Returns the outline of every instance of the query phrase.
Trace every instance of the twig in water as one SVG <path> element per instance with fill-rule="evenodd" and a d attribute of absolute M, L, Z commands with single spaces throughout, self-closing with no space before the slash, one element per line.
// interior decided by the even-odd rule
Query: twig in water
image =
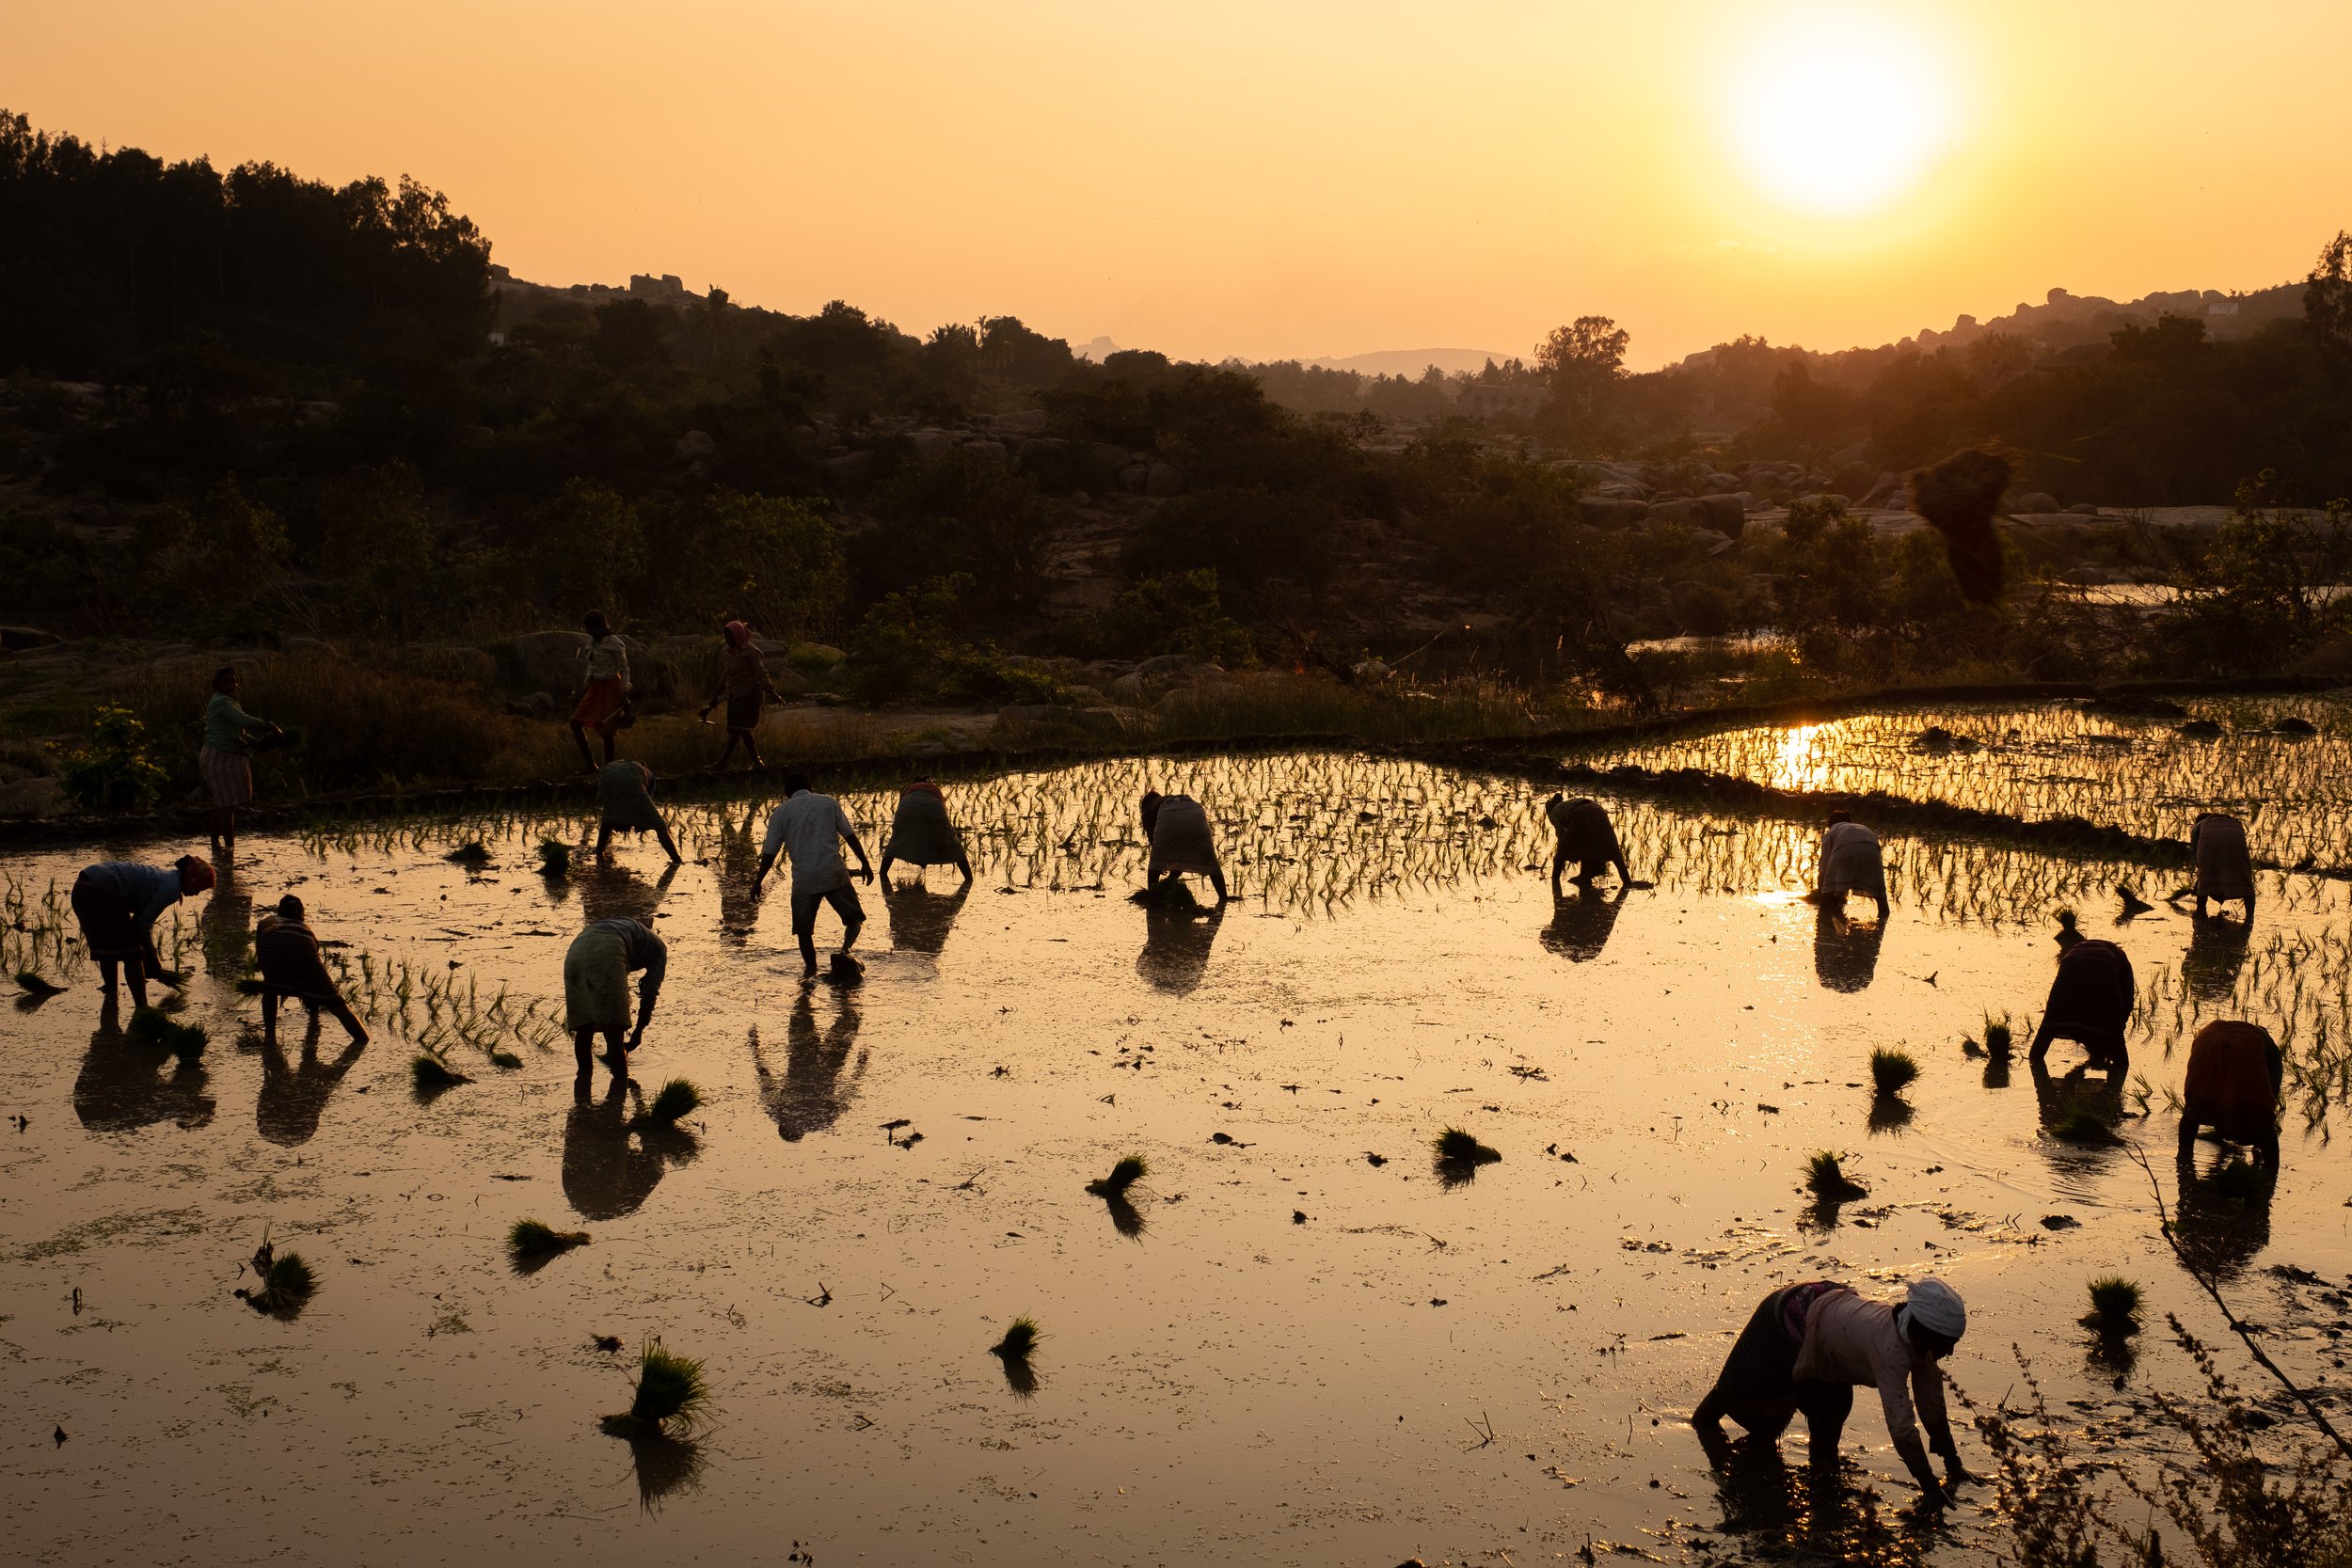
<path fill-rule="evenodd" d="M 1477 1421 L 1466 1420 L 1473 1432 L 1480 1434 L 1482 1441 L 1474 1447 L 1481 1449 L 1491 1445 L 1497 1440 L 1489 1418 L 1483 1410 L 1481 1420 Z"/>

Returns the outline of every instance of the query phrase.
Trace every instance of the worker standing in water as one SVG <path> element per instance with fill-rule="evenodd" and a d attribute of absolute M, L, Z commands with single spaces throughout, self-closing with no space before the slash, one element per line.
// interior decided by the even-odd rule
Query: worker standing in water
<path fill-rule="evenodd" d="M 803 958 L 804 975 L 814 977 L 818 971 L 815 940 L 816 918 L 820 905 L 830 905 L 843 923 L 842 943 L 831 962 L 834 977 L 853 981 L 864 968 L 850 954 L 866 917 L 839 847 L 845 841 L 858 858 L 858 876 L 870 882 L 875 878 L 866 851 L 836 799 L 812 791 L 806 774 L 795 771 L 785 779 L 787 798 L 771 816 L 753 888 L 760 886 L 782 851 L 790 854 L 792 929 Z"/>

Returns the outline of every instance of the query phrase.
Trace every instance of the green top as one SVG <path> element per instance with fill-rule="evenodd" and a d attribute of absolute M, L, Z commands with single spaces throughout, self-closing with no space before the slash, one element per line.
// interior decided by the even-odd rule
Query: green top
<path fill-rule="evenodd" d="M 246 714 L 231 696 L 216 690 L 210 699 L 204 712 L 204 744 L 206 748 L 234 754 L 247 754 L 246 736 L 246 731 L 268 729 L 269 722 Z"/>

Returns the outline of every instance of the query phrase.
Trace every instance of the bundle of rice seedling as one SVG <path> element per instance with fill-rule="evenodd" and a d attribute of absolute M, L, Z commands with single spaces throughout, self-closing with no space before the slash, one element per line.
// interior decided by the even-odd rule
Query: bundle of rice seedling
<path fill-rule="evenodd" d="M 503 1070 L 517 1070 L 523 1066 L 522 1060 L 516 1053 L 501 1049 L 490 1052 L 490 1062 L 496 1067 Z"/>
<path fill-rule="evenodd" d="M 1882 1048 L 1872 1050 L 1870 1060 L 1870 1071 L 1876 1092 L 1881 1095 L 1893 1095 L 1899 1093 L 1916 1079 L 1919 1069 L 1915 1058 L 1905 1051 Z"/>
<path fill-rule="evenodd" d="M 641 1122 L 666 1126 L 674 1124 L 699 1107 L 702 1102 L 697 1087 L 684 1078 L 673 1078 L 662 1085 L 636 1119 Z"/>
<path fill-rule="evenodd" d="M 1989 1012 L 1984 1015 L 1983 1023 L 1984 1045 L 1989 1056 L 2005 1057 L 2010 1054 L 2013 1045 L 2013 1037 L 2010 1016 L 2006 1011 L 1996 1016 Z"/>
<path fill-rule="evenodd" d="M 1479 1141 L 1474 1135 L 1460 1128 L 1447 1128 L 1432 1142 L 1438 1158 L 1442 1163 L 1457 1165 L 1473 1165 L 1500 1162 L 1502 1158 L 1499 1152 Z"/>
<path fill-rule="evenodd" d="M 1013 1320 L 1002 1338 L 991 1348 L 991 1353 L 1008 1361 L 1026 1361 L 1041 1339 L 1041 1332 L 1034 1321 L 1025 1316 Z"/>
<path fill-rule="evenodd" d="M 263 1267 L 257 1270 L 262 1279 L 261 1287 L 245 1292 L 245 1300 L 256 1309 L 273 1315 L 289 1317 L 299 1311 L 316 1291 L 315 1274 L 298 1253 L 290 1252 L 276 1256 Z"/>
<path fill-rule="evenodd" d="M 541 875 L 549 878 L 564 878 L 568 876 L 571 863 L 572 850 L 569 845 L 558 839 L 543 836 L 538 842 L 536 848 Z"/>
<path fill-rule="evenodd" d="M 429 1053 L 419 1053 L 411 1061 L 412 1081 L 417 1093 L 430 1094 L 472 1082 L 470 1078 L 455 1070 L 440 1058 Z"/>
<path fill-rule="evenodd" d="M 658 1339 L 649 1339 L 642 1346 L 636 1388 L 629 1410 L 623 1416 L 605 1418 L 606 1431 L 624 1436 L 658 1432 L 675 1435 L 691 1431 L 708 1409 L 709 1400 L 703 1361 L 670 1354 Z"/>
<path fill-rule="evenodd" d="M 1121 1196 L 1135 1183 L 1148 1174 L 1148 1164 L 1139 1154 L 1120 1158 L 1106 1176 L 1088 1183 L 1086 1191 L 1094 1196 L 1106 1197 Z"/>
<path fill-rule="evenodd" d="M 239 994 L 246 996 L 260 996 L 265 989 L 264 982 L 258 976 L 247 975 L 240 977 L 233 982 L 233 988 Z"/>
<path fill-rule="evenodd" d="M 2093 1280 L 2089 1287 L 2090 1309 L 2079 1322 L 2108 1336 L 2125 1336 L 2138 1331 L 2141 1292 L 2137 1283 L 2114 1275 Z"/>
<path fill-rule="evenodd" d="M 65 988 L 51 982 L 36 969 L 19 969 L 14 978 L 21 990 L 33 997 L 44 998 L 60 993 Z"/>
<path fill-rule="evenodd" d="M 1833 1203 L 1848 1201 L 1867 1196 L 1867 1189 L 1851 1180 L 1842 1170 L 1841 1157 L 1836 1152 L 1822 1150 L 1813 1154 L 1807 1163 L 1806 1187 L 1824 1201 Z"/>
<path fill-rule="evenodd" d="M 466 842 L 449 852 L 444 858 L 450 863 L 471 869 L 479 869 L 491 863 L 492 854 L 479 840 Z"/>
<path fill-rule="evenodd" d="M 180 1024 L 160 1009 L 151 1006 L 142 1006 L 135 1009 L 125 1033 L 134 1043 L 167 1051 L 183 1059 L 192 1059 L 202 1054 L 208 1041 L 207 1032 L 200 1026 Z"/>
<path fill-rule="evenodd" d="M 1992 522 L 2013 472 L 2007 458 L 1988 446 L 1960 451 L 1931 467 L 1912 471 L 1907 480 L 1910 508 L 1943 535 L 1948 562 L 1966 600 L 1978 604 L 1997 604 L 2004 593 L 2004 571 L 2000 542 Z"/>
<path fill-rule="evenodd" d="M 524 1219 L 515 1223 L 508 1235 L 509 1251 L 518 1260 L 544 1259 L 557 1256 L 575 1247 L 588 1244 L 591 1239 L 585 1231 L 560 1232 L 535 1219 Z"/>
<path fill-rule="evenodd" d="M 2064 1142 L 2087 1145 L 2111 1144 L 2118 1141 L 2110 1126 L 2087 1106 L 2077 1105 L 2048 1126 L 2052 1137 Z"/>

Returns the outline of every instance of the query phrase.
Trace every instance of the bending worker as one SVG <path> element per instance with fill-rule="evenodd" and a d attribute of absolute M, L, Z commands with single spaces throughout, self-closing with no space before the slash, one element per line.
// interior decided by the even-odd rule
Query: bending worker
<path fill-rule="evenodd" d="M 280 899 L 274 913 L 264 914 L 257 925 L 255 951 L 262 986 L 262 1002 L 264 1044 L 275 1046 L 280 1000 L 293 999 L 333 1015 L 347 1031 L 354 1044 L 366 1045 L 370 1036 L 339 991 L 324 962 L 319 941 L 307 924 L 305 904 L 291 892 Z"/>
<path fill-rule="evenodd" d="M 1556 895 L 1565 863 L 1574 859 L 1580 867 L 1574 880 L 1580 886 L 1590 885 L 1603 869 L 1613 864 L 1621 883 L 1629 887 L 1633 883 L 1617 833 L 1605 807 L 1590 798 L 1565 799 L 1556 792 L 1546 803 L 1546 815 L 1555 831 L 1557 841 L 1551 867 L 1551 882 Z"/>
<path fill-rule="evenodd" d="M 564 958 L 564 974 L 568 1025 L 574 1037 L 577 1065 L 576 1091 L 584 1093 L 591 1078 L 595 1036 L 603 1034 L 608 1045 L 606 1060 L 616 1079 L 627 1074 L 627 1053 L 641 1045 L 666 973 L 666 942 L 646 925 L 632 918 L 617 917 L 595 922 L 575 937 Z M 628 975 L 642 971 L 633 1029 L 630 1025 Z"/>
<path fill-rule="evenodd" d="M 1965 1478 L 1947 1413 L 1938 1362 L 1948 1356 L 1966 1329 L 1966 1312 L 1961 1295 L 1937 1278 L 1914 1282 L 1901 1304 L 1867 1299 L 1840 1283 L 1818 1281 L 1787 1287 L 1765 1297 L 1736 1342 L 1716 1382 L 1692 1416 L 1704 1442 L 1722 1442 L 1722 1418 L 1728 1416 L 1759 1439 L 1774 1442 L 1799 1411 L 1807 1418 L 1810 1460 L 1817 1466 L 1834 1465 L 1855 1386 L 1876 1386 L 1894 1444 L 1931 1506 L 1947 1504 L 1948 1491 Z M 1928 1462 L 1931 1449 L 1945 1460 L 1945 1479 L 1940 1484 Z"/>
<path fill-rule="evenodd" d="M 1832 811 L 1821 839 L 1815 896 L 1820 907 L 1834 912 L 1842 909 L 1849 893 L 1863 893 L 1873 898 L 1882 924 L 1888 918 L 1889 907 L 1881 840 L 1870 829 L 1852 821 L 1845 811 Z"/>

